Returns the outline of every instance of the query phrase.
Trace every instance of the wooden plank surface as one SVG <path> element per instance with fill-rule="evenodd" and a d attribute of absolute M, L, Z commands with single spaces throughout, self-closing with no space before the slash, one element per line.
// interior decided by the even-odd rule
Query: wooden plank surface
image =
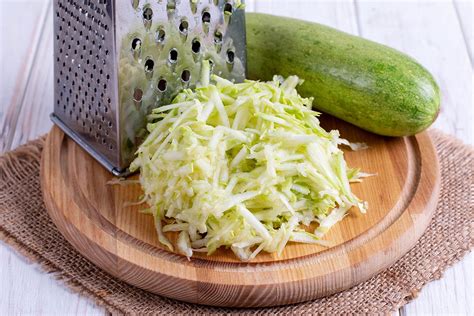
<path fill-rule="evenodd" d="M 473 5 L 473 1 L 467 0 L 454 0 L 454 7 L 456 11 L 457 17 L 458 17 L 465 43 L 468 49 L 468 52 L 470 56 L 471 66 L 474 67 L 473 36 L 473 9 L 474 11 Z"/>
<path fill-rule="evenodd" d="M 472 69 L 463 35 L 453 3 L 446 1 L 431 1 L 387 2 L 382 5 L 378 2 L 363 2 L 357 2 L 358 19 L 362 36 L 391 46 L 409 54 L 418 60 L 432 72 L 440 85 L 442 93 L 441 113 L 434 126 L 448 133 L 455 135 L 468 143 L 474 143 L 473 132 L 474 109 L 472 97 Z M 419 298 L 402 308 L 402 314 L 470 314 L 474 313 L 472 297 L 474 293 L 474 255 L 471 253 L 461 262 L 447 272 L 445 277 L 439 281 L 429 284 L 422 292 Z"/>
<path fill-rule="evenodd" d="M 29 84 L 34 82 L 34 78 L 31 78 L 32 69 L 43 38 L 48 35 L 43 32 L 46 25 L 46 18 L 49 13 L 48 8 L 42 1 L 19 2 L 7 1 L 0 2 L 1 30 L 1 72 L 2 74 L 0 83 L 2 88 L 0 94 L 1 107 L 0 108 L 0 129 L 2 137 L 0 139 L 0 152 L 11 148 L 11 142 L 16 130 L 16 125 L 22 108 L 24 103 L 24 96 Z M 12 15 L 12 11 L 16 13 Z"/>
<path fill-rule="evenodd" d="M 260 0 L 255 2 L 255 11 L 258 12 L 290 17 L 316 22 L 328 25 L 349 33 L 358 35 L 357 20 L 355 12 L 355 7 L 352 0 L 332 1 L 313 1 L 309 0 L 297 1 L 285 1 L 279 0 L 265 1 Z"/>
<path fill-rule="evenodd" d="M 315 20 L 355 34 L 361 29 L 362 35 L 388 44 L 411 54 L 432 71 L 441 84 L 443 91 L 443 111 L 435 126 L 446 132 L 456 135 L 467 143 L 474 143 L 472 124 L 473 117 L 472 60 L 472 1 L 466 0 L 385 1 L 347 0 L 332 1 L 294 0 L 290 1 L 274 0 L 247 0 L 247 9 L 285 15 L 290 15 L 279 7 L 283 6 L 295 17 Z M 4 144 L 7 137 L 10 141 L 10 148 L 44 133 L 51 124 L 47 117 L 52 107 L 52 79 L 44 59 L 37 63 L 36 70 L 31 70 L 42 83 L 28 82 L 25 69 L 32 55 L 34 38 L 39 36 L 39 18 L 47 0 L 0 0 L 0 144 Z M 103 314 L 103 309 L 95 306 L 89 300 L 67 290 L 51 276 L 42 272 L 34 265 L 29 264 L 5 245 L 0 245 L 0 314 L 95 315 Z M 470 254 L 460 263 L 449 269 L 441 280 L 430 283 L 422 292 L 419 297 L 401 310 L 402 314 L 412 315 L 433 314 L 473 314 L 474 254 Z M 19 98 L 24 92 L 30 102 L 16 114 L 18 103 L 11 100 L 12 96 Z M 48 44 L 42 43 L 41 50 L 47 50 Z M 22 126 L 18 131 L 10 126 Z M 4 61 L 8 55 L 8 64 Z"/>
<path fill-rule="evenodd" d="M 11 15 L 9 10 L 13 9 L 14 1 L 0 1 L 0 28 L 3 32 L 0 32 L 0 60 L 0 70 L 2 74 L 9 74 L 0 76 L 0 107 L 2 115 L 11 102 L 15 89 L 15 84 L 22 79 L 15 76 L 9 76 L 20 74 L 26 72 L 26 67 L 27 61 L 33 53 L 31 49 L 31 43 L 37 34 L 33 28 L 27 26 L 22 31 L 18 28 L 12 28 L 10 33 L 3 31 L 11 25 L 16 25 L 15 19 L 18 18 Z M 26 10 L 28 7 L 26 3 L 18 4 L 15 5 L 18 11 L 24 11 L 24 19 L 32 25 L 39 24 L 41 17 L 41 11 L 43 7 L 42 2 L 34 2 L 29 5 L 30 10 Z M 15 39 L 21 38 L 25 39 L 20 41 Z M 23 69 L 19 73 L 17 69 Z"/>
<path fill-rule="evenodd" d="M 53 58 L 51 54 L 53 50 L 53 29 L 52 6 L 47 6 L 47 12 L 42 33 L 33 65 L 30 71 L 28 87 L 24 90 L 21 104 L 19 104 L 20 110 L 14 133 L 8 136 L 10 138 L 8 142 L 11 149 L 49 131 L 52 125 L 49 115 L 53 111 L 54 99 L 53 79 L 54 73 Z"/>
<path fill-rule="evenodd" d="M 52 125 L 48 117 L 53 105 L 52 30 L 52 13 L 49 1 L 43 0 L 0 0 L 0 132 L 0 152 L 13 148 L 48 131 Z M 12 250 L 4 243 L 0 243 L 0 315 L 104 315 L 105 311 L 83 296 L 72 292 L 55 279 L 53 275 L 42 272 L 36 264 L 31 264 L 23 257 Z"/>

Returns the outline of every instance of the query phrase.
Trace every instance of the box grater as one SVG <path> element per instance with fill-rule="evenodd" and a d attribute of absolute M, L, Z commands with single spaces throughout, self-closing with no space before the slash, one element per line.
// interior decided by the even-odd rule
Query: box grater
<path fill-rule="evenodd" d="M 200 77 L 202 60 L 210 60 L 212 72 L 228 79 L 239 82 L 244 79 L 246 62 L 244 9 L 240 1 L 220 0 L 151 0 L 54 0 L 54 10 L 55 106 L 51 118 L 61 129 L 115 175 L 125 175 L 137 147 L 146 135 L 146 115 L 154 108 L 171 102 L 172 98 L 182 89 L 195 87 Z"/>

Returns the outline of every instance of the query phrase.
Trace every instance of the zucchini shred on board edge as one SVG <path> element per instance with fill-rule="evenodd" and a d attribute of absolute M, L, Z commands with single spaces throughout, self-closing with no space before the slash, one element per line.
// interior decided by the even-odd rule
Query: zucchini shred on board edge
<path fill-rule="evenodd" d="M 355 149 L 363 148 L 364 144 L 354 144 L 340 138 L 337 130 L 326 132 L 319 124 L 318 113 L 311 109 L 313 99 L 300 97 L 295 87 L 303 81 L 292 75 L 285 80 L 277 75 L 271 82 L 248 81 L 236 84 L 216 76 L 205 75 L 201 80 L 201 86 L 193 91 L 188 89 L 179 93 L 171 104 L 154 109 L 149 116 L 148 135 L 137 151 L 137 156 L 130 168 L 140 171 L 139 181 L 144 192 L 144 200 L 149 206 L 146 212 L 154 216 L 156 229 L 160 242 L 172 250 L 173 246 L 166 236 L 166 232 L 179 232 L 176 245 L 178 251 L 189 258 L 196 251 L 211 254 L 221 246 L 229 247 L 241 261 L 251 260 L 261 251 L 281 253 L 288 242 L 311 243 L 327 246 L 328 242 L 320 239 L 333 225 L 340 221 L 353 205 L 365 214 L 368 205 L 352 193 L 349 183 L 358 181 L 367 174 L 348 168 L 338 145 L 343 144 Z M 314 231 L 309 231 L 309 225 L 315 222 L 319 224 Z"/>

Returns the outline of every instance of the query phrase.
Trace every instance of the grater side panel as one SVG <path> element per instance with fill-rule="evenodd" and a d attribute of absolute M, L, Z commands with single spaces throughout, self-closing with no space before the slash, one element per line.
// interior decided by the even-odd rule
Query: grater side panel
<path fill-rule="evenodd" d="M 240 1 L 230 0 L 164 0 L 158 1 L 140 0 L 116 1 L 115 19 L 116 53 L 118 64 L 118 94 L 120 154 L 120 162 L 126 166 L 133 158 L 134 152 L 146 135 L 146 117 L 152 109 L 171 102 L 176 93 L 185 88 L 194 88 L 198 82 L 201 75 L 202 60 L 209 60 L 213 63 L 212 72 L 227 79 L 239 82 L 245 80 L 246 68 L 246 50 L 244 9 L 238 5 Z"/>
<path fill-rule="evenodd" d="M 114 0 L 54 0 L 54 56 L 55 92 L 54 119 L 63 130 L 80 144 L 95 157 L 100 157 L 100 161 L 107 166 L 121 167 L 119 156 L 118 136 L 117 89 L 115 53 L 114 18 Z"/>

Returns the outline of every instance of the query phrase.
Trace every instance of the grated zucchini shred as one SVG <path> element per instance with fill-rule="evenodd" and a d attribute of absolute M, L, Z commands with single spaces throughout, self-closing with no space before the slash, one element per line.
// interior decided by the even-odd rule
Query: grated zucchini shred
<path fill-rule="evenodd" d="M 280 254 L 288 242 L 309 243 L 328 247 L 328 241 L 320 239 L 330 228 L 343 218 L 353 205 L 365 214 L 368 205 L 352 193 L 349 183 L 358 181 L 367 174 L 348 168 L 339 145 L 347 145 L 357 149 L 364 148 L 363 144 L 352 144 L 339 137 L 338 131 L 327 132 L 319 125 L 319 113 L 312 110 L 312 99 L 300 97 L 295 88 L 302 81 L 294 75 L 285 79 L 276 75 L 271 82 L 247 81 L 237 84 L 214 75 L 204 77 L 199 88 L 180 92 L 171 104 L 153 110 L 149 117 L 148 136 L 139 148 L 130 170 L 140 170 L 139 178 L 150 213 L 155 217 L 155 226 L 161 243 L 171 249 L 175 248 L 189 259 L 195 251 L 211 254 L 221 247 L 230 248 L 241 261 L 252 260 L 261 251 Z M 170 230 L 179 234 L 175 245 L 165 236 Z M 318 222 L 317 228 L 310 232 L 309 225 Z"/>

